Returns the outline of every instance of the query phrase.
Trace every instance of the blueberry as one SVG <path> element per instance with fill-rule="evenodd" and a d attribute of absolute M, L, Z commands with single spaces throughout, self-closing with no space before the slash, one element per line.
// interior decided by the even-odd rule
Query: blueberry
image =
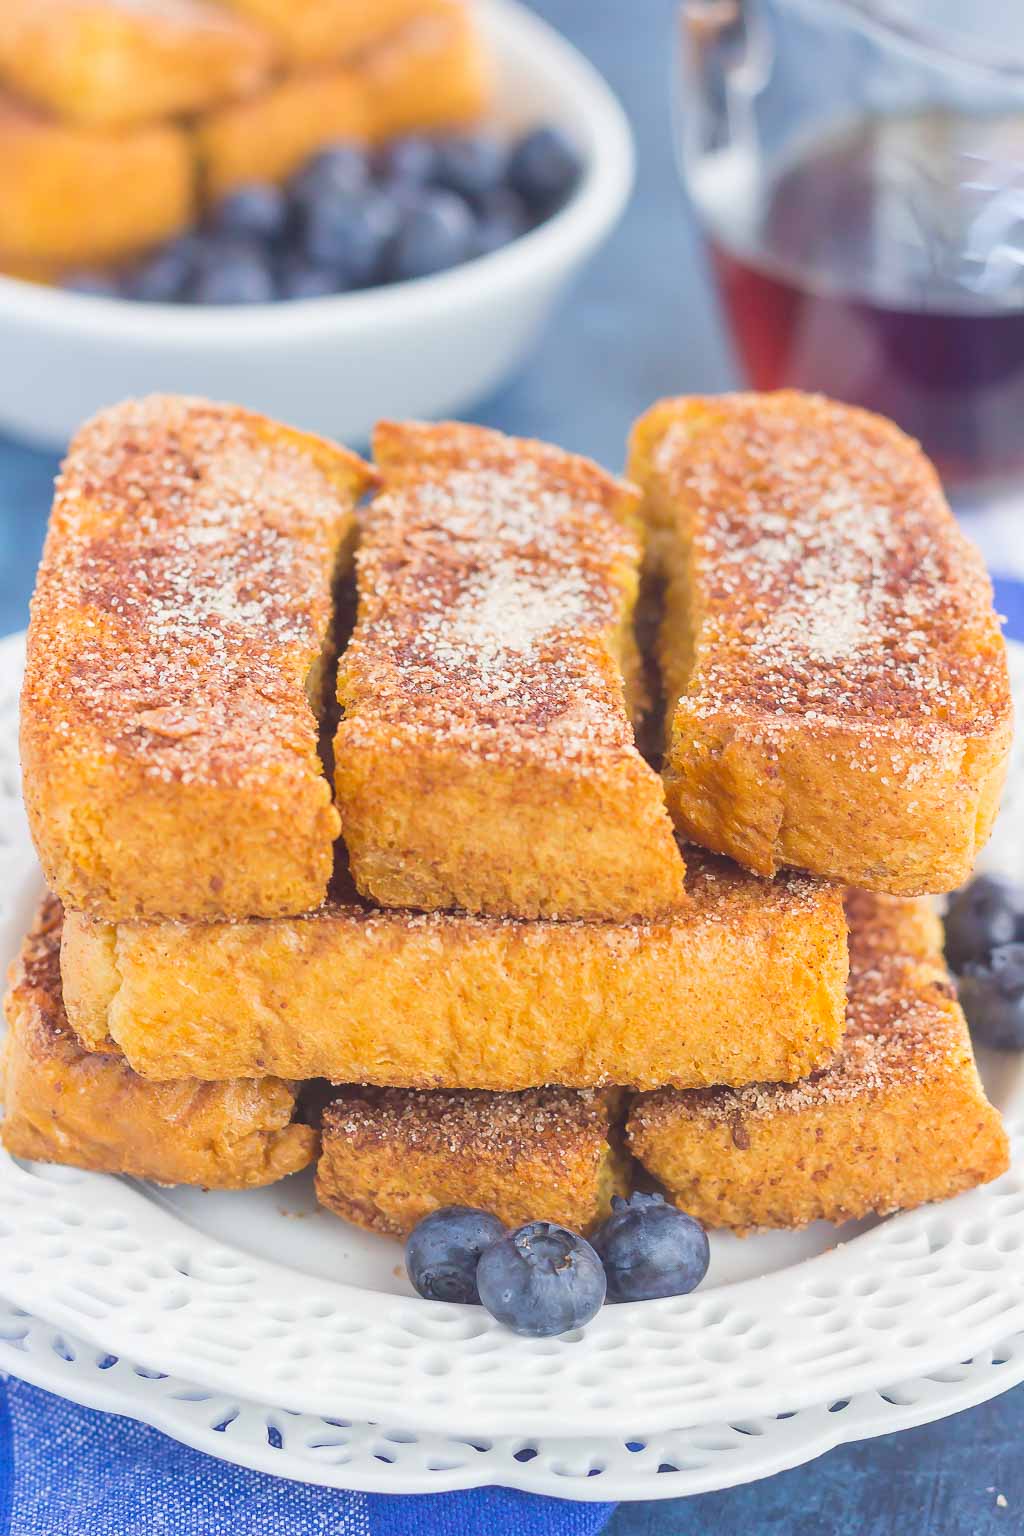
<path fill-rule="evenodd" d="M 340 143 L 324 149 L 307 161 L 291 179 L 288 190 L 297 207 L 301 210 L 307 209 L 323 197 L 352 196 L 364 190 L 368 182 L 369 168 L 364 150 L 356 145 Z"/>
<path fill-rule="evenodd" d="M 474 203 L 499 187 L 503 179 L 507 156 L 505 149 L 494 136 L 480 134 L 449 138 L 440 142 L 436 150 L 437 161 L 434 179 L 437 184 Z"/>
<path fill-rule="evenodd" d="M 377 151 L 373 159 L 373 173 L 379 181 L 388 184 L 393 183 L 423 185 L 434 179 L 437 167 L 437 147 L 434 141 L 417 135 L 394 140 Z"/>
<path fill-rule="evenodd" d="M 469 258 L 473 251 L 474 221 L 467 203 L 455 194 L 441 190 L 426 193 L 412 205 L 402 210 L 398 231 L 392 246 L 388 274 L 396 280 L 418 278 L 450 268 Z"/>
<path fill-rule="evenodd" d="M 594 1238 L 594 1245 L 603 1261 L 607 1278 L 609 1300 L 630 1301 L 685 1294 L 698 1287 L 707 1272 L 710 1254 L 707 1234 L 699 1222 L 668 1204 L 661 1195 L 635 1192 L 626 1200 L 616 1195 L 612 1201 L 612 1213 Z"/>
<path fill-rule="evenodd" d="M 366 285 L 381 276 L 384 259 L 399 223 L 399 211 L 383 193 L 371 191 L 352 196 L 324 196 L 308 207 L 302 232 L 303 251 L 309 261 L 316 265 L 330 267 L 338 273 L 338 288 Z"/>
<path fill-rule="evenodd" d="M 207 224 L 214 233 L 244 239 L 269 242 L 282 239 L 287 231 L 289 216 L 288 201 L 283 191 L 275 186 L 259 182 L 241 186 L 226 196 L 212 211 Z"/>
<path fill-rule="evenodd" d="M 68 291 L 82 295 L 95 297 L 114 298 L 120 297 L 119 285 L 115 277 L 108 273 L 84 269 L 65 275 L 62 286 Z"/>
<path fill-rule="evenodd" d="M 530 226 L 530 219 L 522 199 L 509 188 L 501 187 L 488 196 L 478 208 L 472 251 L 473 255 L 481 256 L 502 248 L 523 234 Z"/>
<path fill-rule="evenodd" d="M 336 294 L 341 286 L 337 274 L 332 269 L 310 263 L 296 253 L 290 253 L 281 267 L 279 282 L 279 296 L 284 299 L 306 299 Z"/>
<path fill-rule="evenodd" d="M 970 962 L 983 962 L 994 948 L 1024 938 L 1024 890 L 1000 878 L 981 875 L 951 896 L 945 920 L 945 944 L 947 961 L 954 972 L 961 973 Z"/>
<path fill-rule="evenodd" d="M 484 1251 L 504 1236 L 506 1229 L 496 1217 L 484 1211 L 458 1206 L 436 1209 L 420 1221 L 408 1237 L 405 1250 L 406 1268 L 411 1282 L 420 1295 L 429 1299 L 450 1302 L 479 1303 L 476 1277 L 479 1260 Z"/>
<path fill-rule="evenodd" d="M 275 286 L 270 266 L 258 247 L 239 242 L 212 242 L 203 249 L 190 295 L 196 303 L 208 305 L 243 305 L 269 302 L 275 298 Z"/>
<path fill-rule="evenodd" d="M 185 298 L 196 268 L 201 246 L 195 235 L 188 234 L 169 242 L 155 251 L 128 276 L 125 286 L 126 296 L 137 301 L 172 303 Z"/>
<path fill-rule="evenodd" d="M 529 1337 L 545 1337 L 583 1326 L 600 1310 L 606 1295 L 606 1277 L 597 1253 L 583 1237 L 560 1226 L 538 1220 L 523 1226 L 494 1244 L 483 1252 L 476 1272 L 481 1304 L 498 1320 L 514 1332 Z"/>
<path fill-rule="evenodd" d="M 514 147 L 509 158 L 507 173 L 508 184 L 521 195 L 532 208 L 548 212 L 565 202 L 582 175 L 582 160 L 576 148 L 560 130 L 550 127 L 541 127 L 526 134 Z"/>
<path fill-rule="evenodd" d="M 996 946 L 985 961 L 971 961 L 966 964 L 959 983 L 960 1000 L 973 1034 L 981 1043 L 1009 1050 L 1024 1050 L 1024 943 L 1016 942 Z"/>

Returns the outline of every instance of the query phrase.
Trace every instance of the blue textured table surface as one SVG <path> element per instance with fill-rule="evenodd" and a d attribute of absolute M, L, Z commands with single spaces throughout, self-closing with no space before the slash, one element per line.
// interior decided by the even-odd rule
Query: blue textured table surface
<path fill-rule="evenodd" d="M 675 0 L 535 0 L 536 7 L 586 51 L 615 87 L 631 115 L 638 143 L 639 173 L 635 199 L 622 226 L 563 309 L 541 349 L 523 375 L 477 412 L 477 419 L 514 432 L 549 438 L 618 467 L 631 418 L 661 393 L 719 389 L 733 381 L 690 220 L 675 178 L 669 134 L 668 99 Z M 609 1536 L 839 1536 L 983 1536 L 1024 1531 L 1024 1391 L 1023 1387 L 976 1410 L 934 1426 L 834 1451 L 813 1464 L 753 1486 L 688 1500 L 623 1506 L 609 1526 Z M 0 441 L 0 634 L 23 626 L 57 461 Z"/>

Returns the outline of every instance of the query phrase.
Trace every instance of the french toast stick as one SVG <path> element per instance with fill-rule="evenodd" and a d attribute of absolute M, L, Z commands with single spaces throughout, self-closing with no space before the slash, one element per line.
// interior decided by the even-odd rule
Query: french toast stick
<path fill-rule="evenodd" d="M 61 915 L 58 901 L 47 897 L 12 969 L 5 1008 L 9 1025 L 0 1068 L 4 1117 L 0 1125 L 0 1141 L 15 1156 L 177 1184 L 229 1189 L 264 1186 L 308 1165 L 317 1151 L 316 1131 L 295 1121 L 296 1085 L 281 1080 L 153 1083 L 142 1080 L 117 1055 L 86 1053 L 70 1028 L 62 1005 L 59 963 Z"/>
<path fill-rule="evenodd" d="M 194 919 L 302 912 L 325 898 L 339 822 L 316 747 L 326 659 L 331 649 L 332 581 L 352 553 L 356 499 L 373 478 L 370 469 L 348 451 L 243 410 L 190 398 L 157 396 L 111 408 L 86 425 L 74 440 L 60 477 L 33 603 L 22 697 L 21 742 L 25 803 L 47 882 L 67 906 L 116 919 L 143 914 Z"/>
<path fill-rule="evenodd" d="M 316 1184 L 319 1201 L 349 1222 L 386 1235 L 404 1236 L 429 1212 L 450 1204 L 488 1210 L 511 1228 L 532 1220 L 551 1221 L 587 1233 L 609 1215 L 612 1195 L 630 1193 L 630 1164 L 616 1140 L 618 1094 L 550 1089 L 513 1093 L 432 1092 L 353 1088 L 341 1090 L 323 1111 Z"/>
<path fill-rule="evenodd" d="M 386 906 L 459 909 L 501 916 L 616 919 L 662 914 L 683 902 L 683 860 L 673 837 L 661 782 L 637 750 L 629 708 L 636 703 L 640 666 L 631 624 L 641 557 L 635 492 L 590 462 L 548 446 L 472 426 L 381 423 L 373 441 L 384 488 L 365 519 L 357 562 L 358 616 L 337 676 L 341 719 L 335 741 L 335 789 L 352 875 L 361 894 Z"/>
<path fill-rule="evenodd" d="M 195 205 L 194 164 L 188 133 L 176 123 L 158 123 L 124 131 L 80 127 L 57 121 L 0 89 L 0 244 L 5 268 L 16 275 L 37 268 L 55 275 L 63 268 L 80 264 L 118 261 L 181 232 L 192 220 Z"/>
<path fill-rule="evenodd" d="M 351 895 L 301 919 L 193 924 L 130 922 L 115 925 L 68 912 L 64 930 L 64 993 L 73 1027 L 90 1049 L 115 1044 L 138 1071 L 153 1078 L 275 1075 L 416 1088 L 522 1089 L 554 1083 L 583 1087 L 625 1083 L 648 1088 L 671 1082 L 686 1086 L 799 1077 L 829 1061 L 842 1035 L 847 964 L 841 889 L 788 873 L 766 883 L 718 859 L 690 851 L 686 905 L 670 917 L 622 923 L 524 921 L 368 908 Z"/>
<path fill-rule="evenodd" d="M 256 90 L 270 75 L 276 50 L 269 34 L 208 0 L 160 0 L 157 4 L 128 0 L 4 0 L 0 8 L 0 79 L 12 92 L 65 122 L 95 129 L 127 129 L 202 110 Z"/>
<path fill-rule="evenodd" d="M 966 879 L 991 829 L 1006 768 L 1013 725 L 1005 649 L 982 561 L 948 510 L 935 472 L 916 444 L 883 418 L 813 396 L 781 392 L 662 401 L 639 420 L 633 432 L 628 473 L 642 486 L 653 561 L 666 584 L 660 655 L 668 708 L 664 774 L 669 805 L 681 834 L 768 876 L 787 863 L 859 887 L 906 895 L 949 891 Z"/>
<path fill-rule="evenodd" d="M 682 1208 L 713 1228 L 799 1227 L 818 1219 L 840 1222 L 942 1199 L 999 1176 L 1008 1166 L 1007 1139 L 998 1113 L 986 1099 L 975 1065 L 967 1026 L 942 957 L 940 923 L 926 902 L 853 891 L 848 898 L 851 960 L 846 1035 L 833 1063 L 800 1082 L 641 1095 L 633 1103 L 627 1127 L 630 1150 Z"/>

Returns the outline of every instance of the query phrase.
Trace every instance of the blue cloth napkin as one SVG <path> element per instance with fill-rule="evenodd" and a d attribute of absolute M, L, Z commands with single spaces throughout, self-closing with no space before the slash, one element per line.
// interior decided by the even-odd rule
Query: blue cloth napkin
<path fill-rule="evenodd" d="M 614 1507 L 607 1504 L 577 1504 L 497 1488 L 422 1496 L 379 1496 L 322 1489 L 234 1467 L 181 1446 L 150 1427 L 77 1406 L 17 1380 L 0 1378 L 0 1536 L 209 1536 L 597 1536 Z"/>

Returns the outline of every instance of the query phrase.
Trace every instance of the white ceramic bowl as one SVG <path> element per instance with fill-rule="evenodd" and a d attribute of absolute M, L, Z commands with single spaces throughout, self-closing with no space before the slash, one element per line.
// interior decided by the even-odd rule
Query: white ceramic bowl
<path fill-rule="evenodd" d="M 303 427 L 356 443 L 366 439 L 375 420 L 384 415 L 430 417 L 455 412 L 485 395 L 516 367 L 530 350 L 562 289 L 617 221 L 630 191 L 633 169 L 632 140 L 623 112 L 607 86 L 580 54 L 535 15 L 508 0 L 479 0 L 480 22 L 497 61 L 497 123 L 510 131 L 540 121 L 556 123 L 570 133 L 585 156 L 585 175 L 569 204 L 548 222 L 504 249 L 444 274 L 357 294 L 240 308 L 150 305 L 90 298 L 0 277 L 0 429 L 47 446 L 62 445 L 86 416 L 116 400 L 153 391 L 189 392 L 245 404 Z"/>

